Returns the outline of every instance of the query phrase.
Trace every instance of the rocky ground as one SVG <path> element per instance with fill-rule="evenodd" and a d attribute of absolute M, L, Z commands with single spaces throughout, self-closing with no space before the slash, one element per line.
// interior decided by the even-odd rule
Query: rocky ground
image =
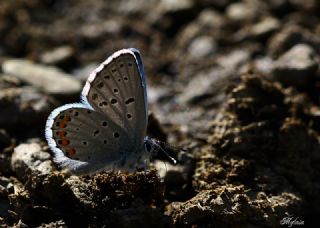
<path fill-rule="evenodd" d="M 41 227 L 214 227 L 277 227 L 287 218 L 308 224 L 318 224 L 320 197 L 320 68 L 320 5 L 317 1 L 273 0 L 212 1 L 206 0 L 146 0 L 116 1 L 12 0 L 0 2 L 0 62 L 2 69 L 0 76 L 0 226 Z M 148 135 L 185 148 L 186 152 L 172 153 L 179 161 L 178 165 L 164 164 L 160 157 L 154 160 L 147 172 L 125 173 L 100 173 L 90 176 L 75 176 L 59 171 L 52 161 L 51 153 L 44 138 L 44 125 L 49 114 L 55 107 L 70 102 L 77 102 L 83 85 L 90 72 L 108 56 L 118 49 L 134 47 L 140 50 L 144 62 L 148 83 L 149 118 Z"/>

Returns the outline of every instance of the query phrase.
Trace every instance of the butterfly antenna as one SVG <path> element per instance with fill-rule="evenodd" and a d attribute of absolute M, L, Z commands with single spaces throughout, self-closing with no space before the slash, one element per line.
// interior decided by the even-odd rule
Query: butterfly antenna
<path fill-rule="evenodd" d="M 177 160 L 172 157 L 164 150 L 163 150 L 161 146 L 157 144 L 155 144 L 159 150 L 160 149 L 173 163 L 173 164 L 177 164 Z"/>
<path fill-rule="evenodd" d="M 160 142 L 164 145 L 165 145 L 165 147 L 170 149 L 174 151 L 181 151 L 186 152 L 187 150 L 185 148 L 173 145 L 169 143 L 164 142 Z"/>

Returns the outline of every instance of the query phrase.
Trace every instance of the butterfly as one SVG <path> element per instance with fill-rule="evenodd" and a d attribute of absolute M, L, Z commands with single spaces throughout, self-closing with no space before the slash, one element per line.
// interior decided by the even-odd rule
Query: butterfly
<path fill-rule="evenodd" d="M 146 162 L 150 157 L 153 152 L 161 150 L 166 153 L 159 144 L 158 141 L 146 136 L 148 116 L 147 89 L 146 81 L 141 57 L 139 51 L 133 48 L 118 50 L 108 58 L 97 68 L 91 73 L 81 93 L 81 102 L 68 104 L 59 107 L 52 111 L 47 120 L 45 130 L 45 136 L 49 146 L 53 153 L 53 160 L 60 167 L 78 175 L 93 173 L 104 170 L 117 170 L 132 171 L 142 162 Z M 176 161 L 170 157 L 174 162 Z"/>

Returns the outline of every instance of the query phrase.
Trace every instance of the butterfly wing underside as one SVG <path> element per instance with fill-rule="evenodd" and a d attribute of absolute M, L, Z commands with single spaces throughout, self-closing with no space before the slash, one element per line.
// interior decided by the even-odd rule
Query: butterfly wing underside
<path fill-rule="evenodd" d="M 46 137 L 53 152 L 55 162 L 63 168 L 67 168 L 74 173 L 78 174 L 95 172 L 102 169 L 115 168 L 127 164 L 129 158 L 134 158 L 138 157 L 141 150 L 146 132 L 147 122 L 147 114 L 146 87 L 141 59 L 138 51 L 134 49 L 124 49 L 115 53 L 97 68 L 90 76 L 82 92 L 82 103 L 68 104 L 54 110 L 49 117 L 46 126 Z"/>
<path fill-rule="evenodd" d="M 117 52 L 98 67 L 96 71 L 91 74 L 82 92 L 82 99 L 89 103 L 93 108 L 93 109 L 104 113 L 111 118 L 116 123 L 130 134 L 131 143 L 143 143 L 146 132 L 147 122 L 147 116 L 146 85 L 144 77 L 144 73 L 139 52 L 135 49 L 128 49 Z"/>

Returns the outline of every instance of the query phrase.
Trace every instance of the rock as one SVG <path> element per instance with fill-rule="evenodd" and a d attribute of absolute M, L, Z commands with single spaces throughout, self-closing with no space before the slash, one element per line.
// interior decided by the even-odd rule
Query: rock
<path fill-rule="evenodd" d="M 110 1 L 110 3 L 114 9 L 114 11 L 119 12 L 123 14 L 131 14 L 142 13 L 142 14 L 150 11 L 158 2 L 157 0 L 133 0 L 129 2 L 127 1 L 115 1 L 113 5 Z"/>
<path fill-rule="evenodd" d="M 197 23 L 201 26 L 203 26 L 207 28 L 213 28 L 217 29 L 221 28 L 226 24 L 224 15 L 220 14 L 219 12 L 212 9 L 211 9 L 205 8 L 207 9 L 202 10 L 197 19 L 196 18 L 196 23 Z"/>
<path fill-rule="evenodd" d="M 222 91 L 228 81 L 232 76 L 233 72 L 229 69 L 225 68 L 214 67 L 209 73 L 201 72 L 193 77 L 186 86 L 182 93 L 178 96 L 178 101 L 182 103 L 195 104 L 203 104 L 204 101 L 208 106 L 220 103 L 224 96 L 220 97 Z"/>
<path fill-rule="evenodd" d="M 195 59 L 199 59 L 213 54 L 216 48 L 216 44 L 214 39 L 212 37 L 208 36 L 201 36 L 192 41 L 192 42 L 189 47 L 188 50 L 190 56 Z"/>
<path fill-rule="evenodd" d="M 100 65 L 97 63 L 92 63 L 88 64 L 83 67 L 78 69 L 73 72 L 76 78 L 83 82 L 87 82 L 86 81 L 89 77 L 90 73 L 94 71 L 92 70 L 94 70 Z"/>
<path fill-rule="evenodd" d="M 289 192 L 283 192 L 276 196 L 270 196 L 263 193 L 260 194 L 251 192 L 250 199 L 243 186 L 237 186 L 227 185 L 225 186 L 217 186 L 212 190 L 206 190 L 199 192 L 196 196 L 185 202 L 175 202 L 170 205 L 169 213 L 173 218 L 173 222 L 175 226 L 191 227 L 203 220 L 210 221 L 210 225 L 214 225 L 218 227 L 228 227 L 240 224 L 249 223 L 258 226 L 266 226 L 271 227 L 278 226 L 280 221 L 285 215 L 283 211 L 293 214 L 303 214 L 303 204 L 300 197 Z"/>
<path fill-rule="evenodd" d="M 230 4 L 226 9 L 226 16 L 231 20 L 237 23 L 245 21 L 253 20 L 254 18 L 258 16 L 259 13 L 263 7 L 263 3 L 259 3 L 258 1 L 254 1 L 246 0 L 248 1 L 244 1 Z"/>
<path fill-rule="evenodd" d="M 14 149 L 14 153 L 12 154 L 12 158 L 11 163 L 12 169 L 16 174 L 17 178 L 21 180 L 25 180 L 28 176 L 47 175 L 51 173 L 54 169 L 51 159 L 51 155 L 47 152 L 42 151 L 41 146 L 35 143 L 29 144 L 21 144 Z"/>
<path fill-rule="evenodd" d="M 192 11 L 194 8 L 194 1 L 192 0 L 164 0 L 160 1 L 157 1 L 154 5 L 153 9 L 149 11 L 148 17 L 148 21 L 152 22 L 151 23 L 161 27 L 164 29 L 169 29 L 181 25 L 182 20 L 183 21 L 188 21 L 186 15 L 191 15 Z M 169 20 L 164 23 L 163 18 L 167 18 L 165 19 Z M 179 18 L 179 20 L 176 19 Z"/>
<path fill-rule="evenodd" d="M 317 56 L 315 52 L 311 46 L 304 44 L 298 44 L 293 47 L 277 59 L 274 63 L 273 75 L 274 79 L 278 81 L 287 86 L 292 86 L 296 87 L 301 88 L 308 86 L 312 81 L 316 75 L 318 69 L 319 59 L 315 56 Z"/>
<path fill-rule="evenodd" d="M 162 100 L 169 99 L 173 96 L 174 92 L 169 90 L 168 87 L 164 86 L 156 86 L 148 85 L 148 103 L 151 104 L 156 104 L 156 103 L 161 101 Z"/>
<path fill-rule="evenodd" d="M 218 36 L 216 33 L 221 29 L 222 29 L 225 24 L 226 19 L 223 15 L 216 11 L 210 9 L 204 9 L 195 20 L 191 22 L 182 29 L 179 33 L 177 37 L 177 41 L 179 46 L 182 46 L 183 51 L 184 50 L 189 47 L 192 42 L 198 38 L 196 37 L 211 37 L 211 39 Z"/>
<path fill-rule="evenodd" d="M 0 90 L 0 126 L 8 128 L 13 127 L 19 126 L 19 131 L 22 131 L 21 126 L 32 126 L 32 129 L 41 128 L 43 127 L 43 125 L 52 109 L 55 107 L 53 100 L 31 87 L 22 87 L 20 88 L 9 88 Z M 16 129 L 12 128 L 11 130 L 13 131 Z"/>
<path fill-rule="evenodd" d="M 260 76 L 254 75 L 241 76 L 241 82 L 228 90 L 228 106 L 223 108 L 212 125 L 213 135 L 206 140 L 212 146 L 204 149 L 200 152 L 199 161 L 196 166 L 193 182 L 193 186 L 196 191 L 212 190 L 219 186 L 236 185 L 242 184 L 246 186 L 250 185 L 250 193 L 242 195 L 245 199 L 250 196 L 251 203 L 249 207 L 245 206 L 247 200 L 239 202 L 246 209 L 241 212 L 246 216 L 246 210 L 252 210 L 259 214 L 260 206 L 265 205 L 263 211 L 268 212 L 266 218 L 271 227 L 282 218 L 284 212 L 303 214 L 305 210 L 303 205 L 308 205 L 318 212 L 317 206 L 319 202 L 317 195 L 319 191 L 319 180 L 315 177 L 319 176 L 319 168 L 315 165 L 320 163 L 318 133 L 308 127 L 309 123 L 304 120 L 304 115 L 298 109 L 292 94 L 282 88 L 279 83 L 275 83 L 265 80 Z M 253 216 L 262 224 L 264 220 L 263 216 Z M 309 108 L 310 104 L 303 102 L 304 108 Z M 259 197 L 261 189 L 263 193 L 263 199 Z M 178 210 L 186 207 L 188 205 L 182 205 Z M 211 204 L 208 208 L 215 208 Z M 251 207 L 257 203 L 257 207 Z M 222 208 L 228 208 L 225 204 Z M 205 204 L 200 203 L 204 208 Z M 225 217 L 221 215 L 216 217 Z"/>
<path fill-rule="evenodd" d="M 112 19 L 103 21 L 93 22 L 89 22 L 82 25 L 79 29 L 79 31 L 80 35 L 87 39 L 100 41 L 100 40 L 105 38 L 105 36 L 115 35 L 121 32 L 121 31 L 123 27 L 123 21 L 119 18 L 115 19 Z M 135 6 L 139 6 L 141 5 L 137 5 Z M 142 8 L 138 9 L 141 10 L 141 9 Z"/>
<path fill-rule="evenodd" d="M 53 65 L 64 66 L 71 62 L 73 60 L 75 52 L 73 48 L 69 46 L 60 46 L 62 47 L 58 47 L 50 51 L 48 51 L 44 53 L 40 56 L 40 61 L 45 64 L 49 65 Z"/>
<path fill-rule="evenodd" d="M 276 19 L 272 17 L 266 17 L 262 19 L 262 20 L 255 24 L 246 26 L 238 31 L 234 36 L 234 40 L 238 42 L 242 41 L 249 38 L 254 39 L 265 39 L 271 34 L 275 31 L 280 28 L 280 22 Z"/>
<path fill-rule="evenodd" d="M 2 64 L 2 68 L 5 73 L 13 75 L 17 77 L 23 81 L 36 87 L 43 90 L 49 94 L 54 95 L 63 95 L 67 96 L 74 95 L 79 93 L 82 87 L 81 83 L 78 80 L 54 67 L 50 67 L 33 63 L 25 60 L 19 59 L 10 59 L 12 60 L 7 60 Z"/>
<path fill-rule="evenodd" d="M 266 56 L 258 58 L 257 57 L 254 61 L 254 66 L 257 71 L 258 72 L 263 73 L 261 74 L 267 75 L 271 73 L 274 67 L 273 62 L 273 61 L 270 57 Z"/>
<path fill-rule="evenodd" d="M 78 203 L 84 207 L 89 209 L 93 207 L 94 203 L 92 194 L 88 194 L 89 184 L 89 183 L 84 181 L 84 180 L 77 176 L 71 176 L 65 180 L 65 182 L 66 186 L 70 189 L 77 202 Z"/>
<path fill-rule="evenodd" d="M 273 32 L 279 28 L 280 28 L 280 22 L 276 19 L 271 17 L 267 17 L 263 19 L 263 20 L 251 27 L 251 34 L 256 37 L 264 36 Z"/>
<path fill-rule="evenodd" d="M 0 75 L 0 89 L 4 89 L 9 88 L 22 86 L 20 85 L 22 84 L 20 80 L 15 77 L 14 77 L 10 75 Z"/>
<path fill-rule="evenodd" d="M 273 36 L 270 40 L 267 49 L 270 55 L 274 57 L 278 57 L 285 52 L 294 46 L 302 43 L 307 44 L 311 46 L 316 50 L 314 51 L 320 52 L 320 40 L 318 36 L 312 33 L 308 30 L 304 28 L 302 28 L 296 25 L 289 24 L 289 25 L 284 26 L 284 28 Z"/>
<path fill-rule="evenodd" d="M 229 82 L 238 76 L 235 73 L 238 68 L 248 60 L 250 56 L 249 52 L 242 50 L 236 50 L 224 56 L 217 57 L 217 63 L 221 66 L 214 67 L 208 72 L 201 72 L 194 76 L 190 81 L 183 91 L 179 96 L 178 101 L 184 103 L 195 104 L 204 103 L 208 106 L 218 104 L 223 100 L 224 96 L 222 92 Z"/>
<path fill-rule="evenodd" d="M 247 50 L 239 49 L 237 49 L 225 55 L 218 57 L 217 62 L 221 67 L 228 69 L 237 70 L 235 69 L 239 68 L 249 60 L 251 53 Z"/>
<path fill-rule="evenodd" d="M 158 10 L 165 14 L 171 12 L 176 12 L 185 10 L 189 9 L 193 7 L 194 3 L 192 0 L 162 0 L 161 2 L 160 0 L 158 7 L 159 7 Z"/>
<path fill-rule="evenodd" d="M 58 220 L 58 221 L 51 222 L 47 224 L 44 224 L 44 223 L 39 226 L 39 227 L 43 228 L 47 228 L 60 227 L 67 227 L 67 226 L 66 222 L 62 220 Z"/>
<path fill-rule="evenodd" d="M 318 2 L 313 0 L 298 1 L 296 0 L 288 0 L 293 7 L 302 11 L 309 12 L 316 11 L 318 8 Z"/>

